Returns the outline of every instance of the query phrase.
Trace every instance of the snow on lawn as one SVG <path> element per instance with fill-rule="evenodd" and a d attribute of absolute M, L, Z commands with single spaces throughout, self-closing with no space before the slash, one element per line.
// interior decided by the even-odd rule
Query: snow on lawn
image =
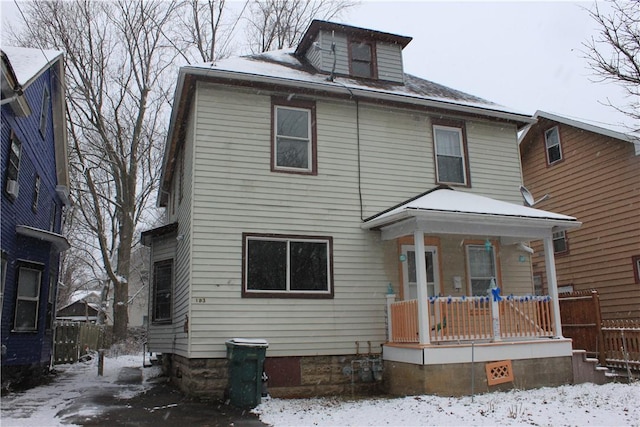
<path fill-rule="evenodd" d="M 87 362 L 80 362 L 73 364 L 55 365 L 56 374 L 50 383 L 20 392 L 14 392 L 2 397 L 0 426 L 70 426 L 57 417 L 62 412 L 72 404 L 77 404 L 77 399 L 92 393 L 109 393 L 122 398 L 129 398 L 141 393 L 151 386 L 146 380 L 160 376 L 160 367 L 156 366 L 142 370 L 143 380 L 141 384 L 116 384 L 120 370 L 125 367 L 142 367 L 142 353 L 135 355 L 122 355 L 115 357 L 105 357 L 104 363 L 103 376 L 98 376 L 97 357 Z M 89 417 L 100 413 L 104 408 L 94 405 L 87 405 L 75 413 Z"/>
<path fill-rule="evenodd" d="M 253 412 L 259 415 L 261 421 L 276 427 L 287 426 L 368 426 L 465 425 L 531 425 L 556 426 L 595 425 L 640 426 L 640 381 L 632 384 L 613 383 L 599 386 L 592 384 L 571 385 L 522 391 L 498 392 L 460 398 L 431 396 L 427 395 L 392 399 L 382 398 L 350 401 L 331 398 L 299 399 L 292 400 L 278 399 L 265 399 Z"/>

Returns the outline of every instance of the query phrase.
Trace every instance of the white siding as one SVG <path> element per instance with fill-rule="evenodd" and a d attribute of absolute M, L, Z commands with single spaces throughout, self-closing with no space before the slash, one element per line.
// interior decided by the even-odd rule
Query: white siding
<path fill-rule="evenodd" d="M 172 324 L 153 324 L 150 315 L 149 338 L 150 351 L 175 353 L 186 357 L 188 353 L 188 334 L 184 332 L 184 327 L 186 316 L 190 316 L 189 312 L 190 278 L 191 265 L 189 261 L 191 257 L 191 229 L 193 162 L 193 116 L 190 116 L 185 135 L 185 141 L 183 146 L 184 154 L 183 196 L 180 200 L 179 190 L 180 160 L 176 164 L 176 170 L 173 176 L 171 202 L 175 199 L 176 209 L 174 214 L 169 216 L 169 223 L 178 222 L 178 231 L 161 239 L 156 239 L 152 247 L 152 268 L 154 262 L 167 259 L 173 259 L 174 289 L 173 295 Z M 170 212 L 172 208 L 170 204 L 167 208 Z M 152 307 L 152 299 L 149 306 Z"/>
<path fill-rule="evenodd" d="M 176 243 L 180 268 L 176 268 L 176 310 L 170 340 L 176 339 L 177 353 L 185 350 L 182 331 L 184 314 L 189 314 L 189 357 L 225 357 L 224 340 L 236 337 L 264 338 L 270 342 L 269 356 L 349 354 L 355 352 L 357 342 L 371 341 L 376 350 L 385 338 L 384 311 L 387 284 L 392 283 L 397 290 L 399 275 L 395 242 L 380 242 L 379 233 L 362 230 L 358 183 L 360 175 L 364 218 L 434 187 L 435 177 L 430 119 L 426 113 L 332 100 L 317 100 L 318 176 L 271 173 L 270 168 L 271 99 L 268 93 L 255 94 L 247 90 L 225 88 L 199 83 L 193 113 L 198 119 L 188 127 L 187 141 L 195 141 L 194 151 L 187 143 L 189 160 L 193 160 L 194 176 L 186 180 L 194 185 L 185 195 L 194 196 L 192 205 L 184 200 L 179 206 L 180 234 L 186 233 L 184 240 Z M 242 232 L 332 236 L 335 298 L 319 300 L 262 298 L 242 298 Z M 463 189 L 519 203 L 520 168 L 514 127 L 473 121 L 467 123 L 472 189 Z M 464 258 L 457 255 L 459 238 L 443 239 L 442 262 L 447 264 L 442 280 L 449 284 L 453 275 L 464 275 Z M 520 265 L 506 268 L 503 262 L 503 280 L 531 281 Z M 507 249 L 500 256 L 512 258 Z M 185 171 L 191 170 L 191 164 L 185 161 Z M 515 158 L 516 166 L 504 165 Z M 356 132 L 356 118 L 360 124 L 360 132 Z M 186 285 L 192 283 L 190 296 Z M 193 217 L 192 228 L 187 227 Z"/>
<path fill-rule="evenodd" d="M 381 80 L 398 82 L 403 83 L 403 73 L 402 50 L 400 45 L 390 43 L 378 42 L 376 45 L 376 52 L 378 72 L 378 78 Z"/>

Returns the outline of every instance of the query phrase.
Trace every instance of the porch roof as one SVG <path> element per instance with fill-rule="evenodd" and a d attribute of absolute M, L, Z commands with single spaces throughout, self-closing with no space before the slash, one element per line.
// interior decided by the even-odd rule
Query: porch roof
<path fill-rule="evenodd" d="M 387 240 L 409 234 L 420 229 L 427 233 L 460 234 L 478 234 L 494 236 L 537 239 L 547 236 L 553 232 L 579 227 L 581 223 L 574 217 L 506 202 L 475 194 L 456 190 L 442 185 L 366 219 L 361 226 L 366 229 L 383 231 L 383 239 Z"/>

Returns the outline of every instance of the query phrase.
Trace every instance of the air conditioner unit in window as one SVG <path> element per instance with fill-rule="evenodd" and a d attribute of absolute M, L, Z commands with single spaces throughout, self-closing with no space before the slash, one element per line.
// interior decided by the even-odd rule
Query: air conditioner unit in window
<path fill-rule="evenodd" d="M 8 181 L 7 179 L 6 191 L 9 195 L 15 198 L 17 198 L 19 189 L 19 185 L 17 181 L 9 179 Z"/>

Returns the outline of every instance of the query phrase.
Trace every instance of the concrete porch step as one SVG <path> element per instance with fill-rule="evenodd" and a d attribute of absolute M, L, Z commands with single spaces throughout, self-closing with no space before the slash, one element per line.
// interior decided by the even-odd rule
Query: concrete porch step
<path fill-rule="evenodd" d="M 597 359 L 588 357 L 585 350 L 573 350 L 572 355 L 572 364 L 573 368 L 574 384 L 579 384 L 588 382 L 598 384 L 603 384 L 608 382 L 607 372 L 609 371 L 608 368 L 600 366 Z"/>

